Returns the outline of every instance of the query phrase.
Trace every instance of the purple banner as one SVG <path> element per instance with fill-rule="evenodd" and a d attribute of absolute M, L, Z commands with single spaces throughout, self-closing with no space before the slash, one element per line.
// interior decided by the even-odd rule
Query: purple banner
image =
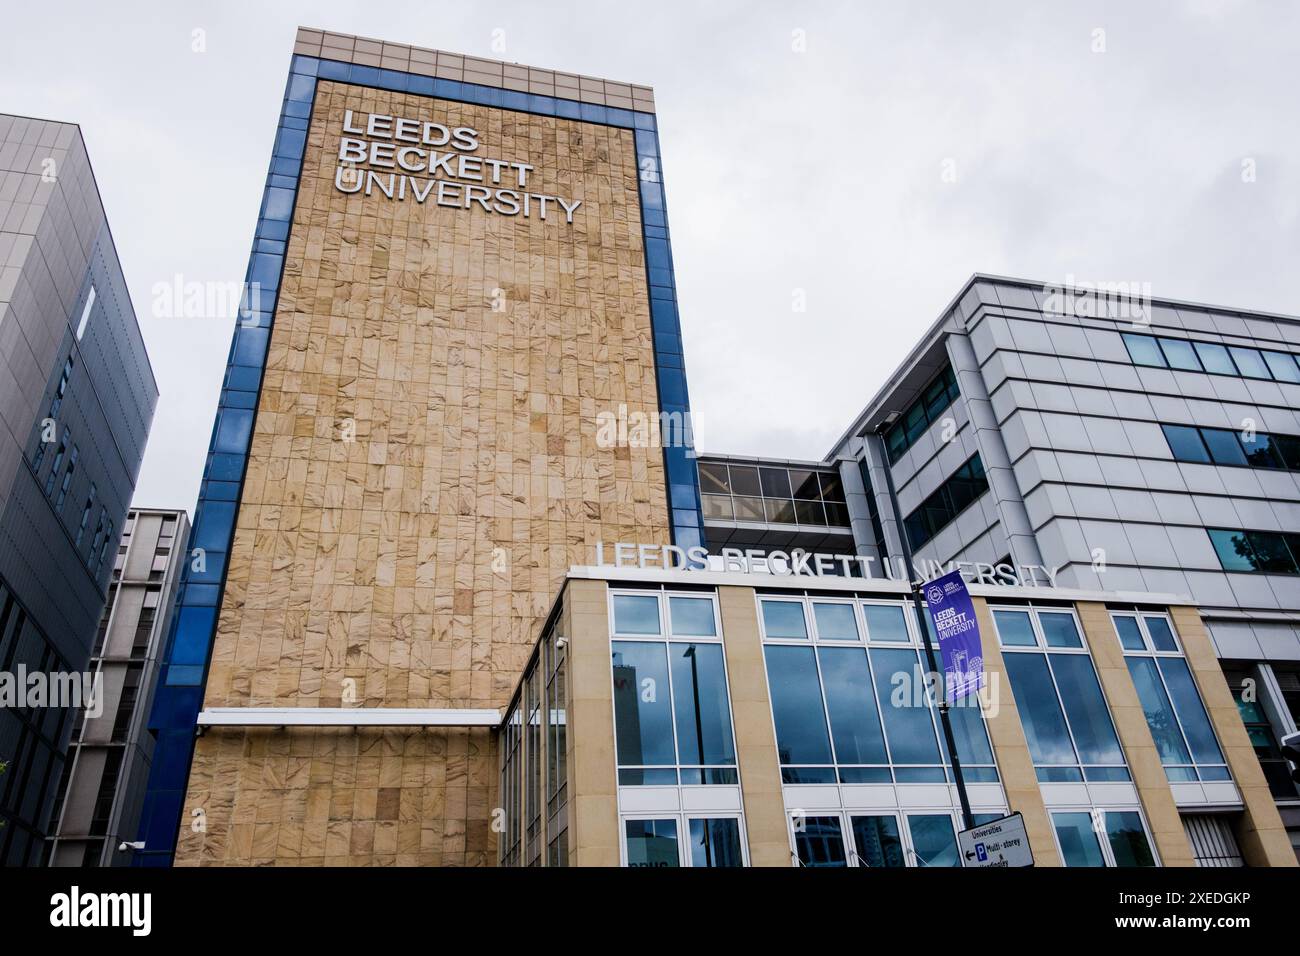
<path fill-rule="evenodd" d="M 954 702 L 978 691 L 984 684 L 981 640 L 974 608 L 964 580 L 958 569 L 924 584 L 922 590 L 927 603 L 927 611 L 939 643 L 945 680 L 945 697 L 950 702 Z"/>

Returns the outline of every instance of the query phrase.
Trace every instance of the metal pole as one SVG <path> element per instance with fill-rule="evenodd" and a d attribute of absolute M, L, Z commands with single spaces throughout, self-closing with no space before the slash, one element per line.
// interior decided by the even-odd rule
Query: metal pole
<path fill-rule="evenodd" d="M 884 468 L 888 495 L 898 531 L 916 619 L 924 644 L 930 673 L 941 673 L 922 604 L 923 596 L 919 581 L 915 579 L 915 570 L 911 548 L 901 516 L 892 475 L 892 469 L 887 462 Z M 975 825 L 963 774 L 957 752 L 946 696 L 946 687 L 941 683 L 941 691 L 938 697 L 938 709 L 948 755 L 958 793 L 965 830 L 973 829 Z M 883 425 L 874 434 L 883 443 Z M 888 560 L 888 555 L 883 555 L 882 560 Z"/>

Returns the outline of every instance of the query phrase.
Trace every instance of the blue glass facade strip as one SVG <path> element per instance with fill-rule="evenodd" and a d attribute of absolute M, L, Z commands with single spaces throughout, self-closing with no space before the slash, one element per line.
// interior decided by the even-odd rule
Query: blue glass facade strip
<path fill-rule="evenodd" d="M 157 739 L 138 836 L 146 845 L 134 858 L 135 866 L 168 866 L 172 862 L 194 747 L 195 726 L 201 706 L 270 337 L 318 78 L 634 130 L 639 175 L 643 234 L 660 410 L 673 425 L 662 432 L 680 440 L 665 441 L 664 459 L 673 541 L 682 548 L 704 544 L 701 502 L 696 465 L 655 115 L 300 55 L 293 56 L 245 282 L 260 295 L 247 297 L 233 336 L 178 595 L 149 726 Z"/>

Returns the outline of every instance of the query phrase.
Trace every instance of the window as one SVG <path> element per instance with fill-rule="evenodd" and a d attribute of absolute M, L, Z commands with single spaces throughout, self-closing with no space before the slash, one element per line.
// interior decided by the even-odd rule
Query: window
<path fill-rule="evenodd" d="M 1221 814 L 1189 814 L 1182 817 L 1185 832 L 1192 849 L 1198 867 L 1243 867 L 1244 862 L 1231 825 L 1231 818 Z"/>
<path fill-rule="evenodd" d="M 74 445 L 65 470 L 55 505 L 56 512 L 61 512 L 73 479 L 79 457 L 79 448 Z"/>
<path fill-rule="evenodd" d="M 1263 691 L 1258 670 L 1253 664 L 1225 664 L 1223 668 L 1226 681 L 1236 703 L 1251 743 L 1273 796 L 1282 799 L 1294 799 L 1298 796 L 1296 783 L 1292 781 L 1290 763 L 1283 757 L 1274 727 L 1260 701 Z"/>
<path fill-rule="evenodd" d="M 1171 782 L 1225 781 L 1231 778 L 1212 726 L 1186 661 L 1177 643 L 1170 618 L 1164 613 L 1135 612 L 1111 614 L 1126 662 L 1167 776 Z"/>
<path fill-rule="evenodd" d="M 969 505 L 990 488 L 978 453 L 968 460 L 916 509 L 903 521 L 912 548 L 918 549 L 928 542 Z"/>
<path fill-rule="evenodd" d="M 1052 812 L 1051 816 L 1062 859 L 1067 867 L 1152 867 L 1157 865 L 1140 810 L 1091 809 Z"/>
<path fill-rule="evenodd" d="M 991 609 L 1021 722 L 1040 782 L 1125 781 L 1131 779 L 1090 655 L 1085 648 L 1072 610 L 1034 607 L 1001 607 Z"/>
<path fill-rule="evenodd" d="M 811 468 L 731 464 L 719 461 L 701 461 L 698 465 L 704 517 L 729 520 L 845 527 L 849 525 L 846 499 L 838 473 Z"/>
<path fill-rule="evenodd" d="M 1288 533 L 1265 531 L 1242 531 L 1223 529 L 1206 529 L 1223 571 L 1294 575 L 1300 573 L 1294 556 L 1300 549 L 1300 535 Z"/>
<path fill-rule="evenodd" d="M 75 538 L 75 546 L 80 547 L 89 522 L 89 518 L 94 506 L 97 492 L 96 486 L 92 483 L 89 493 L 85 502 Z"/>
<path fill-rule="evenodd" d="M 760 596 L 765 660 L 783 782 L 789 784 L 826 783 L 942 783 L 949 778 L 946 748 L 941 748 L 936 701 L 941 682 L 924 666 L 920 641 L 910 632 L 902 604 L 869 599 L 799 598 Z M 976 697 L 949 710 L 960 759 L 967 779 L 976 782 L 997 781 L 998 775 Z"/>
<path fill-rule="evenodd" d="M 614 630 L 611 653 L 619 785 L 735 785 L 738 781 L 734 740 L 722 644 L 718 638 L 717 613 L 713 595 L 651 593 L 612 595 Z M 664 634 L 661 622 L 669 624 Z"/>
<path fill-rule="evenodd" d="M 65 428 L 60 439 L 58 449 L 50 472 L 45 483 L 44 492 L 47 499 L 51 496 L 57 478 L 63 463 L 67 451 L 68 439 L 68 433 Z"/>
<path fill-rule="evenodd" d="M 627 818 L 623 819 L 624 857 L 627 867 L 741 867 L 745 865 L 745 851 L 740 818 L 733 816 L 698 816 L 683 814 L 679 815 L 663 815 L 652 818 Z"/>
<path fill-rule="evenodd" d="M 1300 438 L 1269 433 L 1170 425 L 1161 425 L 1174 458 L 1181 461 L 1275 469 L 1300 470 Z"/>
<path fill-rule="evenodd" d="M 547 813 L 552 818 L 567 803 L 567 759 L 566 718 L 567 698 L 566 693 L 567 661 L 566 648 L 563 637 L 553 628 L 544 642 L 547 670 L 546 703 L 547 721 Z"/>
<path fill-rule="evenodd" d="M 939 420 L 943 412 L 957 400 L 960 392 L 951 366 L 946 365 L 922 390 L 919 396 L 911 402 L 884 435 L 887 454 L 891 465 L 896 463 L 930 425 Z"/>
<path fill-rule="evenodd" d="M 790 816 L 795 858 L 800 866 L 841 868 L 852 866 L 874 868 L 935 867 L 956 867 L 960 865 L 956 834 L 960 826 L 959 817 L 950 812 L 912 810 L 879 813 L 848 810 L 841 812 Z M 999 812 L 973 814 L 976 824 L 986 823 L 1005 814 Z"/>
<path fill-rule="evenodd" d="M 1122 333 L 1131 361 L 1139 365 L 1270 380 L 1300 384 L 1300 367 L 1295 356 L 1289 353 L 1236 346 L 1225 346 L 1218 343 L 1130 333 Z"/>

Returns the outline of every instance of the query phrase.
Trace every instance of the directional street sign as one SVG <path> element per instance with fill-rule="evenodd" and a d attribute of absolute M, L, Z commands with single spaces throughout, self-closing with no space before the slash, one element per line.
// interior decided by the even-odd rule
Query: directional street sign
<path fill-rule="evenodd" d="M 1035 865 L 1021 814 L 1015 813 L 959 833 L 959 848 L 962 858 L 962 865 L 966 867 L 1026 867 Z"/>

